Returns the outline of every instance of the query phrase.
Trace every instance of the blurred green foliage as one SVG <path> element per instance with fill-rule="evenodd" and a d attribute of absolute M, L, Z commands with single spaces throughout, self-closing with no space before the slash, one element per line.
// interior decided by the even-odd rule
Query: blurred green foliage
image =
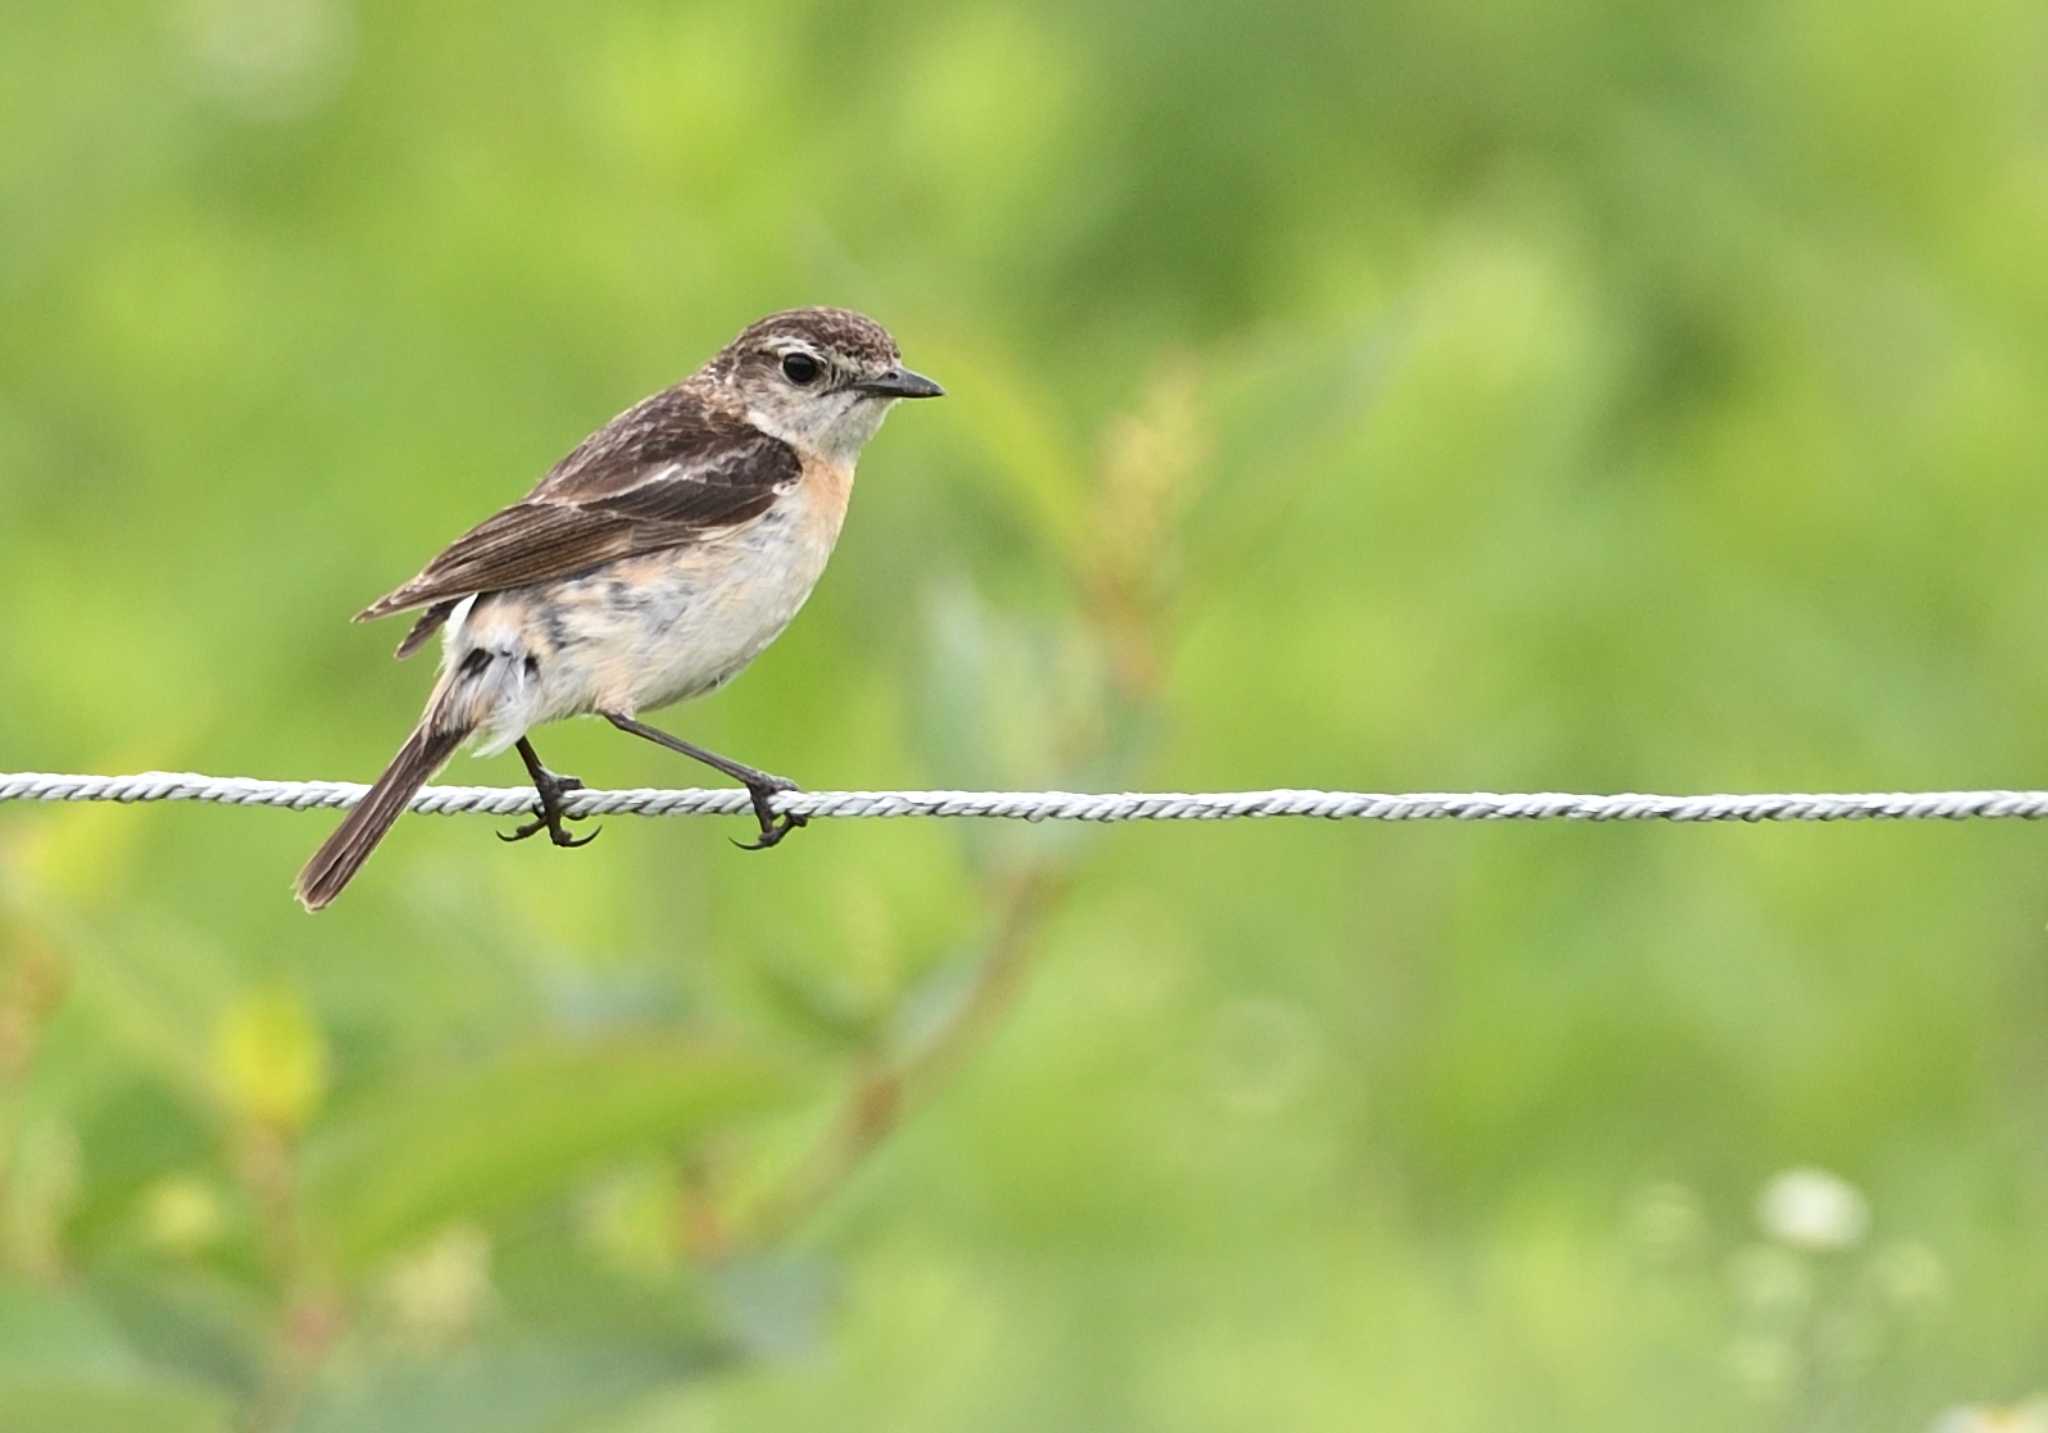
<path fill-rule="evenodd" d="M 731 691 L 667 719 L 695 739 L 819 786 L 1807 789 L 2041 784 L 2048 513 L 2048 13 L 2037 1 L 1313 7 L 1240 4 L 403 6 L 354 0 L 180 0 L 122 9 L 25 0 L 0 42 L 0 548 L 9 572 L 0 768 L 368 777 L 409 724 L 429 674 L 344 618 L 616 412 L 773 307 L 835 301 L 875 312 L 953 396 L 899 415 L 873 449 L 834 569 L 797 626 Z M 1489 829 L 1275 824 L 1086 831 L 824 822 L 768 858 L 735 855 L 720 822 L 615 822 L 592 852 L 499 847 L 479 820 L 408 820 L 335 911 L 309 920 L 286 890 L 329 818 L 220 808 L 0 808 L 0 1427 L 177 1429 L 1906 1428 L 2048 1386 L 2048 846 L 2028 828 Z M 1769 1175 L 1805 1163 L 1836 1170 L 1869 1201 L 1870 1233 L 1845 1250 L 1768 1241 L 1750 1209 Z M 703 775 L 593 726 L 546 733 L 548 760 L 599 785 L 687 785 Z M 518 782 L 510 757 L 451 779 Z"/>

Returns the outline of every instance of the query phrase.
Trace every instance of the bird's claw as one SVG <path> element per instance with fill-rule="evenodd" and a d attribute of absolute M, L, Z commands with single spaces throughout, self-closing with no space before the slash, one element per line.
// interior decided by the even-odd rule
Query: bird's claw
<path fill-rule="evenodd" d="M 601 833 L 601 826 L 580 837 L 573 836 L 563 824 L 565 820 L 582 820 L 583 816 L 566 814 L 562 808 L 561 798 L 565 793 L 584 788 L 584 783 L 572 776 L 563 776 L 536 785 L 539 798 L 536 817 L 523 824 L 510 833 L 495 832 L 501 841 L 509 843 L 525 840 L 544 830 L 548 832 L 552 844 L 561 848 L 574 848 L 587 845 Z"/>
<path fill-rule="evenodd" d="M 795 783 L 777 777 L 768 782 L 747 785 L 754 812 L 761 827 L 759 839 L 751 842 L 732 841 L 736 848 L 749 851 L 763 850 L 775 846 L 791 831 L 808 825 L 808 816 L 794 813 L 775 813 L 769 804 L 769 798 L 780 792 L 794 792 L 800 789 Z"/>
<path fill-rule="evenodd" d="M 500 832 L 494 833 L 501 841 L 509 843 L 524 840 L 544 830 L 548 830 L 552 844 L 562 848 L 575 848 L 590 844 L 602 831 L 602 827 L 595 828 L 582 837 L 573 836 L 558 823 L 562 819 L 584 819 L 580 817 L 558 818 L 556 822 L 551 822 L 544 817 L 538 817 L 521 826 L 511 833 Z"/>

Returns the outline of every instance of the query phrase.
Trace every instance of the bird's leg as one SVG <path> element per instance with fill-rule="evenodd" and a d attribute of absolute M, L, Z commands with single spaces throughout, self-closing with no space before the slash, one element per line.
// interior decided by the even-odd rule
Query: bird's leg
<path fill-rule="evenodd" d="M 561 800 L 565 794 L 582 788 L 584 783 L 572 776 L 562 776 L 552 772 L 542 764 L 530 741 L 523 737 L 515 745 L 534 783 L 539 799 L 538 815 L 509 834 L 499 833 L 500 839 L 509 842 L 523 840 L 545 829 L 556 846 L 568 848 L 586 845 L 599 834 L 599 828 L 580 838 L 571 836 L 563 824 L 565 819 L 582 819 L 578 817 L 566 817 Z"/>
<path fill-rule="evenodd" d="M 776 793 L 800 790 L 795 783 L 701 748 L 661 730 L 620 714 L 604 713 L 606 719 L 619 729 L 663 746 L 714 768 L 747 788 L 760 829 L 760 839 L 751 843 L 734 842 L 743 849 L 757 850 L 775 846 L 793 829 L 807 825 L 808 817 L 788 813 L 777 815 L 769 805 L 769 798 Z"/>

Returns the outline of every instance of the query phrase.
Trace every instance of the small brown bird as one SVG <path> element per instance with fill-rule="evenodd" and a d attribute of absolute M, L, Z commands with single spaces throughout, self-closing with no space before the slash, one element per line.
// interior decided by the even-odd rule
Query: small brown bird
<path fill-rule="evenodd" d="M 423 608 L 395 654 L 403 659 L 441 631 L 443 663 L 421 720 L 377 782 L 309 861 L 295 883 L 298 900 L 313 911 L 337 897 L 418 790 L 473 736 L 482 755 L 516 746 L 538 791 L 537 815 L 505 839 L 520 840 L 544 830 L 559 847 L 586 844 L 565 829 L 562 796 L 582 783 L 547 770 L 526 735 L 536 725 L 587 713 L 711 766 L 748 788 L 760 830 L 751 850 L 773 846 L 803 819 L 773 814 L 768 798 L 794 784 L 641 723 L 638 714 L 711 692 L 734 677 L 788 625 L 813 589 L 842 530 L 859 454 L 897 400 L 940 396 L 939 384 L 901 366 L 897 344 L 878 322 L 844 309 L 805 308 L 772 315 L 751 325 L 697 373 L 618 415 L 563 458 L 528 496 L 459 537 L 409 582 L 357 614 L 357 621 Z"/>

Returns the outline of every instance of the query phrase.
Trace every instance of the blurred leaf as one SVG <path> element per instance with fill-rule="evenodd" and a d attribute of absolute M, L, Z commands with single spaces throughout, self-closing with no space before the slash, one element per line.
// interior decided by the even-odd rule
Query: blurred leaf
<path fill-rule="evenodd" d="M 324 1038 L 305 1002 L 291 991 L 277 990 L 239 994 L 223 1015 L 214 1039 L 214 1074 L 228 1107 L 247 1119 L 284 1131 L 298 1130 L 311 1119 L 328 1086 L 328 1056 Z"/>
<path fill-rule="evenodd" d="M 821 1346 L 828 1325 L 835 1286 L 831 1267 L 816 1259 L 784 1256 L 738 1260 L 715 1269 L 711 1279 L 715 1307 L 732 1334 L 751 1354 L 764 1360 L 792 1358 L 813 1353 Z"/>
<path fill-rule="evenodd" d="M 83 1184 L 79 1143 L 75 1129 L 51 1115 L 34 1120 L 15 1130 L 0 1129 L 0 1202 L 0 1270 L 9 1268 L 51 1279 L 62 1271 L 65 1256 L 62 1246 L 63 1227 L 77 1205 Z"/>
<path fill-rule="evenodd" d="M 198 1382 L 164 1376 L 140 1358 L 115 1320 L 84 1292 L 0 1286 L 0 1428 L 90 1433 L 127 1429 L 227 1430 L 232 1403 L 225 1393 Z"/>
<path fill-rule="evenodd" d="M 683 1226 L 677 1214 L 685 1189 L 672 1160 L 650 1158 L 620 1169 L 584 1194 L 576 1211 L 575 1223 L 580 1242 L 601 1264 L 623 1276 L 645 1280 L 670 1279 L 684 1257 Z"/>
<path fill-rule="evenodd" d="M 1067 417 L 1046 400 L 1043 386 L 1015 368 L 1011 356 L 998 349 L 934 343 L 927 361 L 934 373 L 973 373 L 974 381 L 954 388 L 948 401 L 959 404 L 959 420 L 978 436 L 981 452 L 1030 531 L 1057 551 L 1073 552 L 1089 537 L 1085 496 L 1089 480 L 1087 455 L 1070 434 Z"/>
<path fill-rule="evenodd" d="M 67 1237 L 77 1257 L 90 1261 L 102 1247 L 125 1238 L 152 1238 L 163 1230 L 143 1200 L 153 1185 L 201 1179 L 194 1171 L 214 1157 L 218 1140 L 214 1121 L 196 1116 L 191 1105 L 178 1098 L 181 1091 L 168 1082 L 137 1077 L 115 1083 L 90 1105 L 78 1100 L 83 1120 L 80 1130 L 86 1167 L 90 1172 L 83 1202 L 68 1226 Z M 234 1223 L 229 1209 L 219 1208 L 227 1224 Z"/>
<path fill-rule="evenodd" d="M 31 905 L 29 914 L 55 949 L 64 952 L 72 982 L 66 1015 L 85 1016 L 95 1041 L 154 1076 L 152 1083 L 208 1107 L 216 1090 L 208 1080 L 204 1046 L 194 1032 L 206 1029 L 234 989 L 233 953 L 213 934 L 195 940 L 187 930 L 161 919 L 118 910 L 80 914 L 56 900 Z"/>
<path fill-rule="evenodd" d="M 296 1130 L 312 1118 L 328 1088 L 328 1046 L 303 999 L 291 991 L 245 991 L 228 1006 L 213 1037 L 213 1075 L 228 1108 L 243 1118 L 281 1130 Z"/>
<path fill-rule="evenodd" d="M 93 1302 L 74 1290 L 59 1291 L 17 1284 L 0 1284 L 0 1375 L 30 1372 L 66 1374 L 76 1371 L 104 1375 L 135 1370 L 137 1363 L 119 1332 Z"/>
<path fill-rule="evenodd" d="M 622 1330 L 604 1339 L 573 1340 L 511 1337 L 470 1347 L 427 1361 L 400 1357 L 329 1385 L 316 1394 L 295 1426 L 295 1433 L 538 1433 L 581 1426 L 579 1421 L 613 1411 L 708 1368 L 706 1358 Z"/>
<path fill-rule="evenodd" d="M 119 1326 L 132 1347 L 153 1364 L 249 1395 L 259 1387 L 273 1333 L 268 1305 L 251 1289 L 200 1270 L 142 1264 L 116 1271 L 96 1273 L 88 1286 L 93 1300 Z"/>
<path fill-rule="evenodd" d="M 764 1008 L 786 1025 L 822 1045 L 843 1052 L 859 1049 L 871 1039 L 882 1019 L 875 1011 L 862 1008 L 841 988 L 831 988 L 786 964 L 771 958 L 759 961 L 752 972 Z"/>
<path fill-rule="evenodd" d="M 1213 409 L 1210 420 L 1226 440 L 1211 459 L 1209 480 L 1200 491 L 1194 520 L 1186 524 L 1184 566 L 1202 580 L 1187 585 L 1186 599 L 1197 603 L 1232 590 L 1219 577 L 1270 561 L 1273 552 L 1286 550 L 1288 525 L 1300 517 L 1304 496 L 1344 461 L 1341 450 L 1371 418 L 1374 402 L 1406 336 L 1395 319 L 1374 314 L 1332 324 L 1287 327 L 1213 365 L 1203 390 Z"/>
<path fill-rule="evenodd" d="M 131 1433 L 144 1428 L 153 1433 L 227 1433 L 236 1426 L 232 1403 L 225 1395 L 167 1380 L 138 1380 L 107 1384 L 32 1375 L 0 1375 L 0 1426 L 32 1433 Z"/>
<path fill-rule="evenodd" d="M 350 1268 L 359 1268 L 425 1235 L 449 1218 L 510 1213 L 559 1194 L 592 1170 L 655 1150 L 679 1148 L 723 1124 L 776 1107 L 791 1096 L 789 1080 L 759 1060 L 716 1049 L 642 1042 L 524 1048 L 478 1066 L 458 1068 L 371 1092 L 315 1128 L 307 1143 L 304 1194 L 309 1229 Z"/>
<path fill-rule="evenodd" d="M 381 1433 L 385 1430 L 568 1430 L 735 1360 L 734 1341 L 721 1327 L 729 1318 L 690 1270 L 611 1270 L 578 1256 L 578 1240 L 558 1237 L 552 1225 L 545 1234 L 503 1241 L 492 1267 L 490 1308 L 473 1339 L 455 1344 L 421 1341 L 417 1326 L 402 1318 L 387 1326 L 369 1323 L 348 1358 L 337 1358 L 314 1391 L 295 1433 Z"/>

